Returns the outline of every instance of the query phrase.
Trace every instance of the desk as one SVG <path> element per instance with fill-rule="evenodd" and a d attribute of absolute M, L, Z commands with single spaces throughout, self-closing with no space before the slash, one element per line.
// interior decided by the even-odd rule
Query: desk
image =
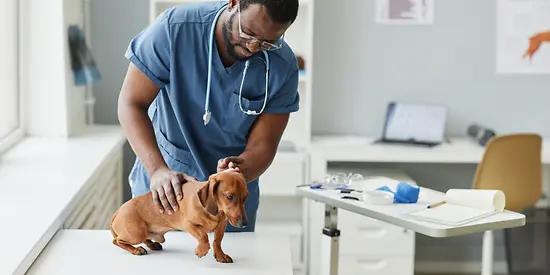
<path fill-rule="evenodd" d="M 166 234 L 166 241 L 163 245 L 163 251 L 149 251 L 147 255 L 135 256 L 113 245 L 111 233 L 107 230 L 60 230 L 36 260 L 26 274 L 54 275 L 131 274 L 164 274 L 245 275 L 292 275 L 292 269 L 289 240 L 284 237 L 251 233 L 226 233 L 222 242 L 222 249 L 233 258 L 234 263 L 226 264 L 216 262 L 212 255 L 212 249 L 204 258 L 199 258 L 194 255 L 196 240 L 186 232 L 170 232 Z M 210 240 L 214 237 L 210 234 Z"/>
<path fill-rule="evenodd" d="M 467 137 L 451 137 L 449 142 L 431 148 L 418 146 L 390 144 L 376 144 L 377 137 L 348 136 L 336 135 L 317 135 L 312 138 L 312 144 L 310 150 L 310 160 L 309 164 L 310 170 L 309 181 L 323 179 L 327 173 L 334 173 L 329 170 L 331 163 L 343 162 L 368 163 L 403 163 L 432 164 L 478 164 L 482 159 L 485 149 Z M 316 204 L 308 200 L 308 210 L 309 220 L 311 224 L 308 259 L 309 263 L 309 271 L 316 275 L 320 261 L 318 243 L 320 242 L 314 234 L 320 234 L 316 231 L 323 216 L 316 214 L 321 211 Z M 373 252 L 366 261 L 372 259 L 392 265 L 410 266 L 410 268 L 400 269 L 391 274 L 405 274 L 412 275 L 414 267 L 412 263 L 412 255 L 395 255 L 389 256 Z M 542 155 L 541 159 L 543 164 L 543 192 L 548 196 L 550 192 L 550 141 L 546 138 L 543 142 Z M 492 265 L 492 236 L 490 231 L 485 233 L 483 249 L 484 263 Z M 363 175 L 382 175 L 394 178 L 402 176 L 390 171 L 382 172 L 369 172 Z M 491 274 L 491 267 L 483 265 L 484 274 Z M 540 199 L 538 206 L 548 205 L 546 199 Z M 383 242 L 393 242 L 389 235 Z M 350 260 L 350 262 L 357 262 L 360 260 Z M 402 253 L 396 249 L 394 253 Z M 342 224 L 349 223 L 349 219 Z M 384 274 L 390 274 L 389 270 Z M 394 229 L 388 230 L 393 231 L 398 232 Z M 362 255 L 357 257 L 368 257 Z"/>
<path fill-rule="evenodd" d="M 421 163 L 465 163 L 476 164 L 481 161 L 485 148 L 479 145 L 469 138 L 465 137 L 460 137 L 450 138 L 450 142 L 431 148 L 418 146 L 390 144 L 377 144 L 373 143 L 379 138 L 366 137 L 344 136 L 314 136 L 312 139 L 312 151 L 323 155 L 327 160 L 334 161 L 386 162 Z M 550 164 L 550 141 L 544 139 L 542 157 L 543 164 Z"/>
<path fill-rule="evenodd" d="M 323 230 L 322 247 L 323 253 L 321 262 L 323 266 L 320 274 L 333 275 L 338 274 L 339 239 L 340 233 L 337 220 L 338 208 L 344 209 L 365 216 L 389 223 L 419 233 L 433 237 L 448 237 L 521 226 L 525 225 L 525 218 L 523 214 L 506 211 L 467 224 L 454 227 L 413 220 L 402 216 L 406 213 L 425 208 L 430 204 L 444 199 L 444 193 L 421 187 L 418 203 L 414 204 L 369 205 L 359 201 L 341 199 L 340 191 L 310 189 L 306 186 L 297 188 L 297 194 L 308 199 L 325 203 L 325 222 Z M 401 181 L 396 180 L 391 182 L 383 181 L 370 181 L 363 185 L 364 190 L 372 190 L 385 185 L 396 191 L 397 184 Z"/>

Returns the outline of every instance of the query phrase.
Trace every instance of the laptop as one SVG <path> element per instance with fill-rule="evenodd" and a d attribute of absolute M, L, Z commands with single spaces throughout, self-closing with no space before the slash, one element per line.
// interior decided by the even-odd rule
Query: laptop
<path fill-rule="evenodd" d="M 382 137 L 374 143 L 396 144 L 400 144 L 421 146 L 432 147 L 440 145 L 444 142 L 444 137 L 448 108 L 444 105 L 424 103 L 400 102 L 391 101 L 387 106 L 385 120 L 383 128 Z"/>

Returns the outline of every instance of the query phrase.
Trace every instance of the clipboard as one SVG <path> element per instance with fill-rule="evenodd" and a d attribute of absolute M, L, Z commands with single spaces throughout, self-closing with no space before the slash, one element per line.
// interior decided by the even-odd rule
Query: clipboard
<path fill-rule="evenodd" d="M 408 103 L 391 101 L 387 107 L 382 137 L 373 143 L 400 144 L 421 146 L 432 147 L 437 146 L 443 143 L 448 109 L 445 105 L 422 103 Z"/>

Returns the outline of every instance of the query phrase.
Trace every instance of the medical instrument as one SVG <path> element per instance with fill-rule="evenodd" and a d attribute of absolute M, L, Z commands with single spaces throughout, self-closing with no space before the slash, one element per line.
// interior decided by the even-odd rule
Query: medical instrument
<path fill-rule="evenodd" d="M 360 201 L 360 199 L 356 197 L 352 196 L 347 196 L 348 195 L 340 197 L 343 199 L 350 199 Z"/>
<path fill-rule="evenodd" d="M 220 15 L 227 7 L 225 4 L 216 14 L 213 21 L 210 34 L 209 45 L 208 68 L 207 84 L 206 97 L 205 108 L 205 112 L 203 116 L 204 125 L 208 124 L 211 118 L 211 113 L 209 110 L 209 101 L 211 85 L 212 58 L 212 50 L 214 39 L 214 34 L 216 23 Z M 266 80 L 265 89 L 265 94 L 264 101 L 262 109 L 258 112 L 255 110 L 251 110 L 249 109 L 245 111 L 242 106 L 242 89 L 247 70 L 250 64 L 250 60 L 246 60 L 240 87 L 239 94 L 239 105 L 242 112 L 248 115 L 258 115 L 263 112 L 266 105 L 267 98 L 268 92 L 269 68 L 270 65 L 268 53 L 266 51 L 262 51 L 265 57 L 266 74 L 265 75 Z"/>
<path fill-rule="evenodd" d="M 385 205 L 393 204 L 394 202 L 394 195 L 393 193 L 381 190 L 369 190 L 363 192 L 363 202 L 370 204 Z"/>

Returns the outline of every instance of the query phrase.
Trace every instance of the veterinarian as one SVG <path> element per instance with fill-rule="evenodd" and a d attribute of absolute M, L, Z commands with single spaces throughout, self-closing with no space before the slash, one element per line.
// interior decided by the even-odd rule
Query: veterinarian
<path fill-rule="evenodd" d="M 226 2 L 205 2 L 183 5 L 168 9 L 131 41 L 125 55 L 131 61 L 118 100 L 118 117 L 127 138 L 137 157 L 129 177 L 133 198 L 151 191 L 158 211 L 170 214 L 177 210 L 177 201 L 181 196 L 181 184 L 193 180 L 206 181 L 209 175 L 233 167 L 240 167 L 248 182 L 249 195 L 245 205 L 249 222 L 246 228 L 236 228 L 228 224 L 226 231 L 254 231 L 259 199 L 259 177 L 271 164 L 291 113 L 299 110 L 298 77 L 298 67 L 296 57 L 284 40 L 284 33 L 295 20 L 298 10 L 298 0 L 230 0 Z"/>

